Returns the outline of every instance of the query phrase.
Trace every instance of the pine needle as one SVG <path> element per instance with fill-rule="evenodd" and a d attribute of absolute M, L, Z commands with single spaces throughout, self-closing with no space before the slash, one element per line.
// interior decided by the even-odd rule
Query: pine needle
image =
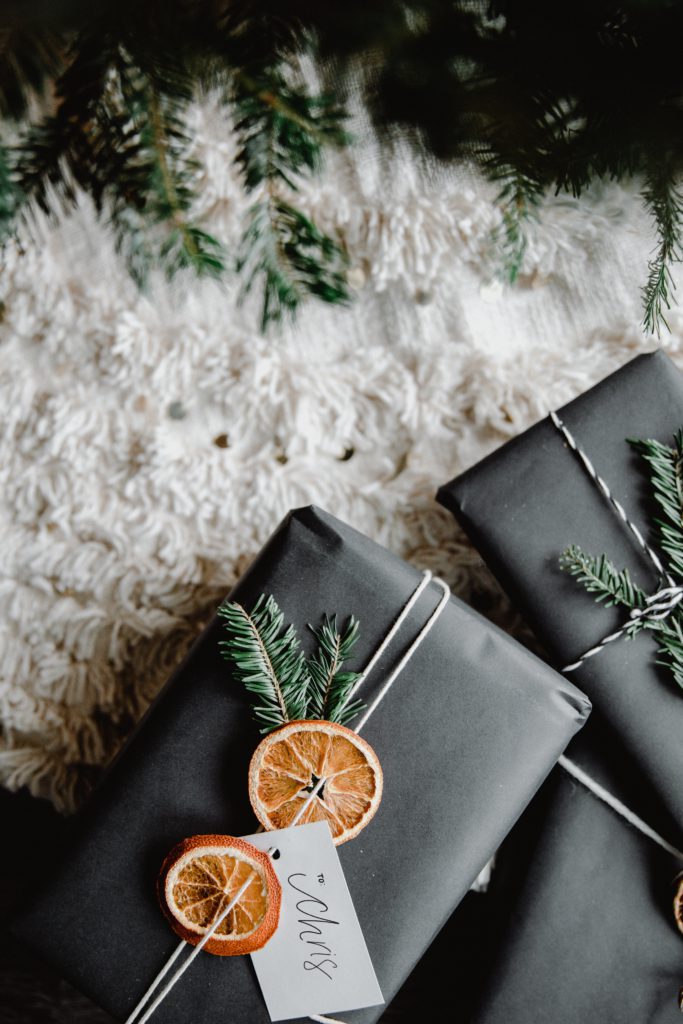
<path fill-rule="evenodd" d="M 618 570 L 605 555 L 595 556 L 585 554 L 580 547 L 573 545 L 560 555 L 560 568 L 574 577 L 584 586 L 587 591 L 596 595 L 595 600 L 608 606 L 623 605 L 630 609 L 644 607 L 646 595 L 633 581 L 628 569 Z"/>

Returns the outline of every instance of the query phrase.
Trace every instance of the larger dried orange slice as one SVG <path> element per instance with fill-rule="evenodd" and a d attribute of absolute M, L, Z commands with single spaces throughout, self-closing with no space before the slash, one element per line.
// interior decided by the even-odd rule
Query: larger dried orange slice
<path fill-rule="evenodd" d="M 206 951 L 218 955 L 238 955 L 250 953 L 264 946 L 276 930 L 280 915 L 281 888 L 268 855 L 242 839 L 224 835 L 198 835 L 182 841 L 170 853 L 163 864 L 158 884 L 160 902 L 175 931 L 188 942 L 196 945 L 244 884 L 249 883 L 236 904 L 204 947 Z"/>
<path fill-rule="evenodd" d="M 296 824 L 303 824 L 323 820 L 328 822 L 336 846 L 355 837 L 370 821 L 380 803 L 383 783 L 382 770 L 377 756 L 371 746 L 350 729 L 330 721 L 302 720 L 288 723 L 268 734 L 256 748 L 249 767 L 249 796 L 254 811 L 258 819 L 267 830 L 289 827 L 319 780 L 325 778 L 324 785 Z"/>

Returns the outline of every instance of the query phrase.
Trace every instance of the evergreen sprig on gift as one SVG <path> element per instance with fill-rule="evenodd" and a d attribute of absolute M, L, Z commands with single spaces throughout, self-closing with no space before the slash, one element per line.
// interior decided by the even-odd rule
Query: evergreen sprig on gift
<path fill-rule="evenodd" d="M 327 720 L 345 725 L 355 717 L 365 705 L 358 699 L 349 701 L 350 692 L 360 677 L 359 673 L 343 670 L 344 662 L 348 660 L 358 637 L 359 622 L 352 616 L 340 633 L 337 627 L 336 617 L 324 616 L 322 624 L 319 628 L 310 627 L 318 643 L 318 649 L 308 662 L 311 679 L 309 710 L 309 717 Z"/>
<path fill-rule="evenodd" d="M 233 663 L 238 678 L 249 692 L 257 698 L 254 704 L 254 715 L 262 726 L 261 732 L 267 732 L 288 721 L 306 718 L 310 677 L 306 662 L 293 626 L 283 627 L 284 615 L 272 596 L 261 595 L 251 612 L 236 602 L 225 603 L 219 608 L 218 613 L 225 621 L 229 639 L 220 641 L 221 653 Z"/>
<path fill-rule="evenodd" d="M 645 612 L 628 624 L 625 634 L 631 638 L 643 628 L 653 631 L 659 645 L 657 663 L 669 670 L 678 684 L 683 687 L 683 609 L 681 603 L 674 605 L 665 617 L 657 618 L 656 601 L 651 616 L 647 613 L 648 597 L 645 591 L 636 584 L 627 568 L 619 570 L 606 555 L 590 556 L 574 545 L 560 555 L 560 568 L 574 577 L 598 602 L 608 606 L 620 605 L 631 610 L 639 609 Z M 633 440 L 629 442 L 649 466 L 653 498 L 662 511 L 662 516 L 657 516 L 653 522 L 659 546 L 666 557 L 667 579 L 659 581 L 659 588 L 683 585 L 683 429 L 675 434 L 673 447 L 654 440 Z"/>
<path fill-rule="evenodd" d="M 320 628 L 312 629 L 318 646 L 309 659 L 304 656 L 293 625 L 284 626 L 284 615 L 273 596 L 261 595 L 250 612 L 237 602 L 226 602 L 217 610 L 227 630 L 227 638 L 218 642 L 221 652 L 232 665 L 238 679 L 254 697 L 254 714 L 261 727 L 261 732 L 266 733 L 289 721 L 305 719 L 320 719 L 346 724 L 365 707 L 361 700 L 348 700 L 350 691 L 359 676 L 356 672 L 343 671 L 343 664 L 350 657 L 358 637 L 359 624 L 352 616 L 340 633 L 335 618 L 324 615 Z"/>

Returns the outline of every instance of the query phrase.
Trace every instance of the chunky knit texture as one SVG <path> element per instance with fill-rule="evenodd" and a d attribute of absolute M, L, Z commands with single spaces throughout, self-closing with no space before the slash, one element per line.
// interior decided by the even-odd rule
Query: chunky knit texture
<path fill-rule="evenodd" d="M 146 295 L 137 292 L 87 201 L 54 226 L 39 217 L 10 252 L 0 282 L 4 303 L 0 337 L 1 456 L 0 463 L 0 784 L 48 796 L 59 808 L 73 809 L 222 598 L 289 507 L 316 502 L 413 562 L 440 573 L 461 594 L 509 625 L 514 619 L 503 597 L 450 517 L 433 499 L 436 486 L 636 354 L 654 347 L 640 332 L 640 288 L 653 238 L 634 187 L 609 186 L 582 201 L 549 200 L 534 228 L 520 283 L 512 290 L 498 285 L 491 234 L 497 223 L 491 188 L 467 170 L 422 165 L 400 140 L 380 147 L 359 119 L 357 148 L 332 160 L 321 178 L 304 189 L 302 204 L 348 245 L 356 302 L 346 311 L 309 303 L 296 324 L 262 338 L 254 306 L 237 306 L 235 282 L 155 281 Z M 203 166 L 198 214 L 233 249 L 246 202 L 233 164 L 234 144 L 218 104 L 209 99 L 192 110 L 192 135 Z M 674 311 L 664 345 L 683 366 L 683 317 Z"/>

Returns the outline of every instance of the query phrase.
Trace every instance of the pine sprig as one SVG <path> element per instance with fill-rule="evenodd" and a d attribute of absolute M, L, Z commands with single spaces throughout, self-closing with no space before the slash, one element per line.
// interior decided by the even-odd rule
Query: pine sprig
<path fill-rule="evenodd" d="M 349 144 L 350 138 L 344 127 L 347 114 L 331 95 L 311 95 L 302 87 L 291 87 L 278 65 L 240 71 L 235 80 L 235 100 L 238 116 L 236 126 L 241 143 L 237 161 L 242 170 L 247 190 L 260 194 L 249 209 L 237 259 L 237 270 L 244 275 L 243 295 L 248 294 L 258 284 L 262 287 L 261 320 L 263 329 L 295 312 L 308 293 L 328 303 L 343 304 L 349 299 L 346 278 L 346 253 L 339 243 L 320 229 L 313 220 L 296 207 L 293 201 L 303 173 L 317 173 L 322 164 L 325 147 L 340 147 Z"/>
<path fill-rule="evenodd" d="M 317 719 L 346 724 L 364 708 L 361 700 L 348 700 L 351 689 L 359 678 L 359 673 L 343 669 L 344 664 L 350 657 L 358 638 L 359 624 L 352 615 L 340 632 L 335 616 L 324 616 L 319 627 L 310 626 L 318 644 L 309 660 L 304 657 L 293 625 L 284 628 L 284 615 L 272 596 L 261 595 L 250 613 L 238 602 L 226 602 L 218 610 L 228 634 L 219 644 L 223 656 L 232 663 L 237 677 L 256 698 L 254 712 L 265 733 L 286 722 L 299 719 Z"/>
<path fill-rule="evenodd" d="M 254 714 L 261 727 L 261 732 L 266 733 L 286 722 L 306 718 L 310 678 L 309 671 L 293 625 L 284 628 L 284 615 L 272 596 L 261 595 L 250 613 L 237 602 L 227 602 L 219 608 L 218 613 L 225 621 L 228 638 L 218 643 L 223 656 L 233 664 L 237 677 L 249 692 L 255 695 Z"/>
<path fill-rule="evenodd" d="M 119 63 L 122 108 L 121 140 L 118 147 L 119 173 L 111 196 L 115 224 L 118 228 L 121 247 L 127 250 L 129 266 L 134 275 L 143 282 L 149 265 L 160 265 L 168 277 L 185 268 L 191 268 L 199 275 L 217 276 L 226 268 L 220 242 L 193 221 L 191 210 L 194 197 L 193 182 L 200 167 L 186 155 L 190 143 L 184 126 L 186 109 L 192 94 L 181 67 L 165 64 L 161 81 L 159 66 L 150 74 L 140 69 L 124 52 Z M 131 195 L 136 197 L 133 216 L 137 214 L 139 225 L 135 232 L 131 208 Z"/>
<path fill-rule="evenodd" d="M 580 547 L 573 545 L 563 552 L 559 559 L 560 568 L 570 574 L 590 593 L 595 595 L 595 600 L 608 607 L 619 605 L 632 609 L 645 607 L 646 594 L 632 579 L 628 569 L 618 570 L 606 555 L 594 556 L 584 553 Z M 642 627 L 643 620 L 634 620 L 634 631 Z"/>
<path fill-rule="evenodd" d="M 670 570 L 673 574 L 683 577 L 683 431 L 679 430 L 674 436 L 674 448 L 654 440 L 634 440 L 630 442 L 650 466 L 653 495 L 664 514 L 664 519 L 656 519 L 660 545 L 667 555 Z"/>
<path fill-rule="evenodd" d="M 318 642 L 317 650 L 308 662 L 311 679 L 309 709 L 309 717 L 347 724 L 364 708 L 364 703 L 358 699 L 347 702 L 351 689 L 360 677 L 359 672 L 343 671 L 343 663 L 349 659 L 358 637 L 359 623 L 352 615 L 340 633 L 337 627 L 336 618 L 325 615 L 320 627 L 309 626 Z"/>

